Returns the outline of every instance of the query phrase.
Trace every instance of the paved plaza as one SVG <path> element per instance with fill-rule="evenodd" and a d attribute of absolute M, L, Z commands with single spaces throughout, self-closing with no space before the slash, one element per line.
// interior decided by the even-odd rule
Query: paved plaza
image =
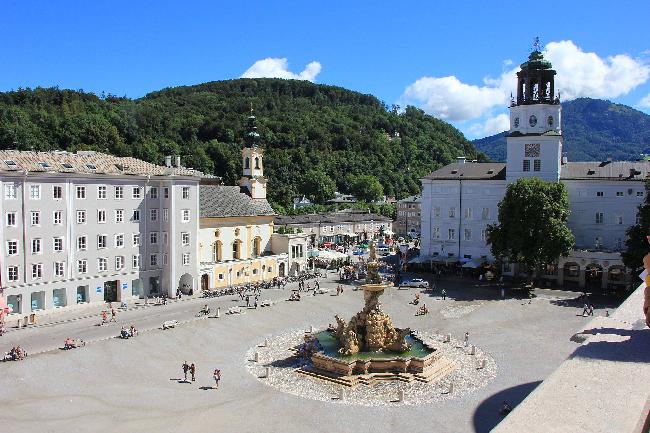
<path fill-rule="evenodd" d="M 152 432 L 420 432 L 488 432 L 501 418 L 497 412 L 504 400 L 515 406 L 557 367 L 577 346 L 569 338 L 586 323 L 576 292 L 537 290 L 533 301 L 501 296 L 496 288 L 477 287 L 474 280 L 439 280 L 436 294 L 421 293 L 421 299 L 432 312 L 424 316 L 414 316 L 417 308 L 410 303 L 417 289 L 388 289 L 382 298 L 383 309 L 391 315 L 395 324 L 432 335 L 450 334 L 460 342 L 467 331 L 470 339 L 493 363 L 494 374 L 470 392 L 460 392 L 442 399 L 432 398 L 409 402 L 409 388 L 404 386 L 406 405 L 388 402 L 379 405 L 341 404 L 332 392 L 331 400 L 308 398 L 268 384 L 250 370 L 250 354 L 266 339 L 314 327 L 323 328 L 334 321 L 335 313 L 348 318 L 363 307 L 363 294 L 348 287 L 341 296 L 332 296 L 336 283 L 328 278 L 320 286 L 331 289 L 329 294 L 303 296 L 301 302 L 285 302 L 291 290 L 265 290 L 260 298 L 275 301 L 269 308 L 247 309 L 244 315 L 225 315 L 227 308 L 242 304 L 238 296 L 209 299 L 188 299 L 161 306 L 133 308 L 118 315 L 118 322 L 98 327 L 100 307 L 95 306 L 50 317 L 33 329 L 12 330 L 0 339 L 0 350 L 7 351 L 18 342 L 30 353 L 25 361 L 0 363 L 0 401 L 4 431 L 19 432 Z M 181 367 L 183 361 L 196 363 L 197 382 L 184 382 Z M 138 337 L 127 340 L 110 338 L 132 323 L 142 331 Z M 86 347 L 68 351 L 58 350 L 66 337 L 88 340 Z M 221 308 L 220 318 L 198 318 L 194 316 L 206 301 L 212 309 Z M 161 322 L 173 319 L 182 322 L 175 329 L 159 330 Z M 220 368 L 222 377 L 219 389 L 212 389 L 214 368 Z M 447 300 L 439 298 L 439 289 L 447 288 Z M 604 315 L 604 310 L 597 309 L 595 315 Z M 431 393 L 442 392 L 432 386 Z M 314 386 L 322 386 L 315 378 Z"/>

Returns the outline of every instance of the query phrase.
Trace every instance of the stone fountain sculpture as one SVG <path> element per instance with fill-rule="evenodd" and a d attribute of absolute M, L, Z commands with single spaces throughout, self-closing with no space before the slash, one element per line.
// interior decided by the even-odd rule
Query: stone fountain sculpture
<path fill-rule="evenodd" d="M 410 334 L 410 328 L 401 329 L 395 328 L 389 315 L 382 311 L 379 297 L 390 285 L 381 279 L 378 271 L 379 265 L 376 254 L 375 244 L 371 241 L 369 259 L 367 265 L 367 273 L 366 284 L 362 285 L 365 304 L 363 310 L 358 313 L 346 324 L 344 320 L 336 315 L 337 326 L 335 334 L 341 345 L 339 352 L 343 355 L 351 355 L 359 352 L 378 351 L 383 351 L 401 353 L 409 349 L 409 345 L 404 338 Z"/>

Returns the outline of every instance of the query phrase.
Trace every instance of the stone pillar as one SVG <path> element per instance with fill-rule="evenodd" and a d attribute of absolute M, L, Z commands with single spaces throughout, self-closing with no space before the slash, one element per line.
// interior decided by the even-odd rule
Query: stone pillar
<path fill-rule="evenodd" d="M 585 288 L 585 271 L 581 265 L 581 267 L 579 273 L 579 279 L 578 284 L 580 288 Z"/>
<path fill-rule="evenodd" d="M 603 268 L 601 282 L 601 288 L 604 292 L 607 288 L 607 287 L 609 279 L 609 274 L 607 270 L 608 269 Z"/>

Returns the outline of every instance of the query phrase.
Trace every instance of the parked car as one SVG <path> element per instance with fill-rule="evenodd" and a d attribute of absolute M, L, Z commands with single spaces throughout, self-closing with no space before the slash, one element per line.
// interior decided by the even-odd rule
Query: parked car
<path fill-rule="evenodd" d="M 414 278 L 412 279 L 403 281 L 400 285 L 400 287 L 409 287 L 422 288 L 429 289 L 429 282 L 421 278 Z"/>

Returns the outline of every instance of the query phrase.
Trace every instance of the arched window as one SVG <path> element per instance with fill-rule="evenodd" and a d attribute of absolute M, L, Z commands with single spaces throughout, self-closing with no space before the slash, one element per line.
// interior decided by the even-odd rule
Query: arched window
<path fill-rule="evenodd" d="M 249 157 L 246 157 L 245 159 L 245 163 L 244 168 L 246 169 L 250 169 L 250 161 Z"/>
<path fill-rule="evenodd" d="M 260 169 L 259 159 L 257 156 L 255 159 L 255 169 Z"/>
<path fill-rule="evenodd" d="M 252 257 L 256 258 L 257 257 L 261 254 L 261 237 L 257 237 L 253 239 L 251 251 L 252 249 Z"/>
<path fill-rule="evenodd" d="M 216 241 L 218 242 L 213 243 L 212 250 L 212 261 L 215 262 L 222 261 L 222 245 L 221 241 Z"/>
<path fill-rule="evenodd" d="M 233 258 L 237 260 L 240 259 L 240 242 L 242 241 L 237 240 L 232 244 Z"/>

